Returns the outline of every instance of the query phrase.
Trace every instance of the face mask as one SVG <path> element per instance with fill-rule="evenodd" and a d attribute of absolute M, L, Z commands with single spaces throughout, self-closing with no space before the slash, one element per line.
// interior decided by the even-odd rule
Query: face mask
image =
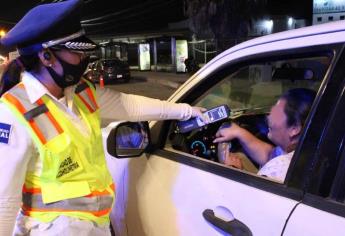
<path fill-rule="evenodd" d="M 60 63 L 63 69 L 63 75 L 60 75 L 55 72 L 55 70 L 50 67 L 46 67 L 49 73 L 55 82 L 59 87 L 64 89 L 64 88 L 77 84 L 80 80 L 87 67 L 89 63 L 89 57 L 84 58 L 81 62 L 77 65 L 70 64 L 64 61 L 55 55 L 55 56 Z"/>

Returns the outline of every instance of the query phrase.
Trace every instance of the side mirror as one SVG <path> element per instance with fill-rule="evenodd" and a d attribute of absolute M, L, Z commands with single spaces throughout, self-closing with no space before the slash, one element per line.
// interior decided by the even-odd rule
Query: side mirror
<path fill-rule="evenodd" d="M 110 155 L 117 158 L 121 158 L 136 157 L 142 155 L 146 150 L 150 143 L 150 136 L 148 122 L 124 122 L 113 128 L 110 132 L 107 139 L 107 150 Z"/>

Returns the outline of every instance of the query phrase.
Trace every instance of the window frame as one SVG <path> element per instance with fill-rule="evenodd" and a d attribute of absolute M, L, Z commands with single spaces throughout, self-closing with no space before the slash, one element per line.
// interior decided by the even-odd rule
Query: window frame
<path fill-rule="evenodd" d="M 333 102 L 334 106 L 329 115 L 326 127 L 321 132 L 325 134 L 322 140 L 318 145 L 315 156 L 309 166 L 309 173 L 305 182 L 305 186 L 306 192 L 302 200 L 303 204 L 316 208 L 329 213 L 337 215 L 341 217 L 345 217 L 345 189 L 343 188 L 345 183 L 345 135 L 344 128 L 338 128 L 338 125 L 345 115 L 343 109 L 345 105 L 345 71 L 343 70 L 345 63 L 345 51 L 343 51 L 338 59 L 333 75 L 337 77 L 336 79 L 338 83 L 331 86 L 335 87 L 338 86 L 338 89 L 329 91 L 329 93 L 333 92 L 334 94 Z M 336 165 L 334 177 L 330 186 L 329 194 L 325 195 L 320 194 L 320 192 L 315 192 L 319 184 L 327 180 L 318 179 L 319 171 L 323 166 L 329 156 L 333 157 L 329 150 L 336 152 L 339 158 L 338 164 Z M 324 102 L 329 104 L 330 100 L 326 99 Z M 342 112 L 341 116 L 338 112 Z"/>

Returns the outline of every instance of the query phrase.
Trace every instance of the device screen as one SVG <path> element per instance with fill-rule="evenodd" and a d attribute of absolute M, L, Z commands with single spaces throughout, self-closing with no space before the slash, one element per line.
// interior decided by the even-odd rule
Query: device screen
<path fill-rule="evenodd" d="M 223 106 L 221 107 L 219 107 L 211 110 L 207 113 L 211 122 L 216 121 L 220 119 L 226 118 L 227 116 L 226 112 Z"/>

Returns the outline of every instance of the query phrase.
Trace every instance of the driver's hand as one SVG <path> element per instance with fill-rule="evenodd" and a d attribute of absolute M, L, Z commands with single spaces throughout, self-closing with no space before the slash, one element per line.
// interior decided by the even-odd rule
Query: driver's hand
<path fill-rule="evenodd" d="M 231 166 L 239 169 L 243 169 L 243 166 L 241 158 L 237 155 L 235 154 L 237 153 L 232 153 L 230 152 L 226 158 L 224 164 L 228 166 Z"/>
<path fill-rule="evenodd" d="M 217 143 L 222 142 L 229 141 L 238 137 L 240 132 L 242 128 L 236 124 L 235 123 L 231 123 L 231 125 L 226 127 L 220 127 L 215 136 L 217 137 L 213 140 L 213 143 Z"/>
<path fill-rule="evenodd" d="M 209 117 L 207 116 L 202 113 L 207 111 L 207 109 L 202 107 L 198 107 L 194 106 L 193 108 L 192 106 L 192 113 L 191 117 L 199 117 L 203 122 L 207 124 L 210 123 Z"/>

